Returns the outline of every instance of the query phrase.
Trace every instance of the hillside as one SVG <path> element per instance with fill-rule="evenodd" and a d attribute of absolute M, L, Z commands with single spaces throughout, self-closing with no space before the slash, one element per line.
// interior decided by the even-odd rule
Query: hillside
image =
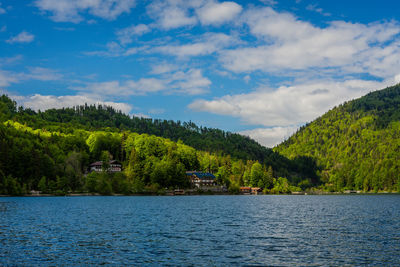
<path fill-rule="evenodd" d="M 189 186 L 184 171 L 195 170 L 211 172 L 215 174 L 219 184 L 235 188 L 244 185 L 258 186 L 268 190 L 275 188 L 273 192 L 288 192 L 289 186 L 295 185 L 304 180 L 317 184 L 315 163 L 309 157 L 300 157 L 290 160 L 276 152 L 261 146 L 249 138 L 215 129 L 200 128 L 190 123 L 163 122 L 130 117 L 107 107 L 84 106 L 73 109 L 52 110 L 37 113 L 29 109 L 18 108 L 15 102 L 3 95 L 0 99 L 0 194 L 20 194 L 32 190 L 55 193 L 77 192 L 124 193 L 157 192 L 165 188 L 184 188 Z M 122 163 L 123 172 L 113 175 L 106 173 L 85 175 L 91 162 L 101 161 L 108 162 L 112 159 Z M 198 149 L 189 145 L 197 142 L 205 144 Z M 165 137 L 168 133 L 175 136 L 175 141 Z M 156 136 L 153 132 L 159 132 L 160 136 Z"/>
<path fill-rule="evenodd" d="M 322 116 L 302 128 L 290 138 L 278 146 L 274 150 L 290 158 L 301 156 L 314 157 L 321 168 L 320 177 L 322 182 L 326 183 L 326 189 L 337 191 L 348 189 L 352 189 L 376 192 L 382 190 L 388 191 L 400 189 L 400 85 L 393 86 L 379 91 L 372 92 L 363 97 L 343 104 L 331 110 Z"/>
<path fill-rule="evenodd" d="M 52 129 L 51 126 L 58 126 L 62 125 L 66 128 L 70 127 L 88 130 L 97 130 L 109 127 L 119 130 L 129 130 L 136 133 L 154 135 L 172 140 L 176 142 L 180 140 L 184 143 L 196 149 L 206 151 L 217 153 L 223 155 L 229 155 L 236 159 L 249 160 L 257 160 L 268 165 L 272 165 L 276 169 L 292 169 L 289 162 L 271 149 L 262 146 L 249 137 L 216 129 L 198 126 L 192 122 L 182 122 L 178 121 L 154 119 L 130 116 L 107 106 L 84 105 L 72 108 L 52 109 L 37 113 L 30 110 L 21 111 L 15 116 L 18 121 L 26 123 L 30 126 L 36 128 Z"/>

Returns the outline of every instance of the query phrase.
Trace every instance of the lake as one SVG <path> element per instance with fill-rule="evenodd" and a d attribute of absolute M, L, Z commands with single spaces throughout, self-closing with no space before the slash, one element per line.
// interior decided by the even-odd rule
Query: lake
<path fill-rule="evenodd" d="M 151 196 L 111 197 L 0 197 L 0 265 L 137 265 L 141 266 L 174 265 L 186 266 L 273 265 L 287 266 L 298 265 L 381 265 L 389 266 L 400 265 L 400 195 L 363 195 L 285 196 L 264 195 L 260 196 L 190 196 L 160 197 Z"/>

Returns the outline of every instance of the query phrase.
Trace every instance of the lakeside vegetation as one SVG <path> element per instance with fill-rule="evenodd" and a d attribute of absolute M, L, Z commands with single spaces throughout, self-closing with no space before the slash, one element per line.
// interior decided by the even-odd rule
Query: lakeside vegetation
<path fill-rule="evenodd" d="M 130 117 L 108 107 L 82 106 L 71 109 L 62 109 L 36 113 L 30 109 L 18 108 L 15 102 L 3 95 L 0 100 L 0 194 L 21 195 L 36 190 L 46 193 L 63 195 L 72 192 L 88 192 L 104 194 L 113 194 L 162 193 L 165 189 L 184 188 L 191 187 L 184 171 L 193 170 L 205 171 L 214 173 L 218 184 L 226 186 L 232 193 L 236 193 L 241 185 L 262 187 L 266 192 L 284 193 L 301 190 L 297 184 L 310 186 L 319 184 L 314 168 L 310 168 L 314 162 L 309 157 L 301 157 L 290 160 L 271 150 L 263 147 L 247 137 L 211 129 L 201 131 L 168 123 L 153 122 L 147 119 L 132 118 L 132 123 L 141 122 L 138 133 L 127 127 L 129 120 L 117 127 L 118 117 L 127 119 Z M 215 147 L 211 151 L 196 149 L 186 144 L 179 137 L 176 142 L 166 138 L 144 133 L 156 131 L 157 127 L 172 132 L 175 126 L 187 143 L 196 143 L 198 139 L 207 143 L 206 148 Z M 102 172 L 87 173 L 90 162 L 98 161 L 107 162 L 114 158 L 123 164 L 123 172 L 109 173 L 105 165 Z M 229 143 L 243 148 L 233 156 L 228 153 L 231 149 Z M 66 114 L 71 114 L 70 119 L 66 119 Z M 213 146 L 216 141 L 223 144 Z M 232 141 L 233 136 L 238 142 Z M 107 127 L 113 123 L 113 127 Z"/>

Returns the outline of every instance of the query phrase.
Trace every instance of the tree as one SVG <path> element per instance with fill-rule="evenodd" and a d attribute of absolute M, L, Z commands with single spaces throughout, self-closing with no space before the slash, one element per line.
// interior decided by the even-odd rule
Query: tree
<path fill-rule="evenodd" d="M 250 181 L 251 186 L 255 187 L 258 186 L 259 181 L 263 179 L 263 169 L 261 164 L 258 161 L 254 163 L 251 168 Z"/>
<path fill-rule="evenodd" d="M 40 180 L 38 184 L 38 188 L 40 192 L 41 190 L 41 193 L 46 193 L 48 192 L 47 181 L 46 177 L 44 175 Z"/>

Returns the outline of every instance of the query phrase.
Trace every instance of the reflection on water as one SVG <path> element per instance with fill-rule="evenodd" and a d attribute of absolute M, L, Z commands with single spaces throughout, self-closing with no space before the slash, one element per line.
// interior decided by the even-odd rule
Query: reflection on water
<path fill-rule="evenodd" d="M 356 196 L 193 196 L 171 197 L 76 197 L 0 198 L 0 265 L 98 265 L 102 264 L 117 265 L 201 265 L 205 266 L 250 265 L 400 265 L 400 196 L 396 195 Z"/>

